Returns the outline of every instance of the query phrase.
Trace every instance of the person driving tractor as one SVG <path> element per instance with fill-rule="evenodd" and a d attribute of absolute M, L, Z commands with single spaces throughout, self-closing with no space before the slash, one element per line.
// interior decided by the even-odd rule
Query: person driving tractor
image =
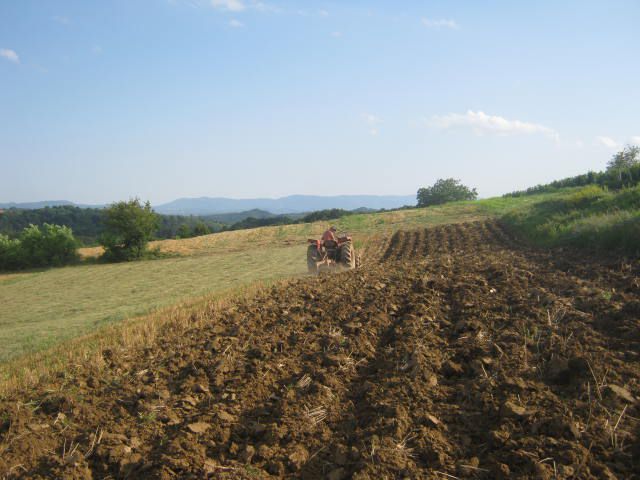
<path fill-rule="evenodd" d="M 346 234 L 338 236 L 336 226 L 330 226 L 323 234 L 321 239 L 308 239 L 307 262 L 309 272 L 313 274 L 317 274 L 323 269 L 330 269 L 336 267 L 340 267 L 351 269 L 359 267 L 360 263 L 359 256 L 356 252 L 353 245 L 351 236 Z"/>
<path fill-rule="evenodd" d="M 330 228 L 326 230 L 322 236 L 322 241 L 323 243 L 327 241 L 337 242 L 336 233 L 337 230 L 335 226 L 331 226 Z"/>

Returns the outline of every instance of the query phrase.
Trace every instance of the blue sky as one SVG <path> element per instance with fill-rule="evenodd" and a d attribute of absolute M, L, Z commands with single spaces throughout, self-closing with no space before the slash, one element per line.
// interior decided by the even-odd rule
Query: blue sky
<path fill-rule="evenodd" d="M 409 194 L 441 177 L 459 177 L 485 197 L 605 166 L 612 153 L 627 143 L 640 143 L 640 1 L 391 1 L 124 0 L 102 1 L 0 1 L 0 201 L 63 199 L 92 204 L 138 196 L 159 203 L 183 196 L 275 197 L 290 194 Z"/>

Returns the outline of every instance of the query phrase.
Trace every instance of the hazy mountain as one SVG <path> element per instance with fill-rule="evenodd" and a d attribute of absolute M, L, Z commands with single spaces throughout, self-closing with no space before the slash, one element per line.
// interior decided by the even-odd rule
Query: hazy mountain
<path fill-rule="evenodd" d="M 202 218 L 227 224 L 231 224 L 252 217 L 250 218 L 262 219 L 275 217 L 277 215 L 264 210 L 257 209 L 254 209 L 241 212 L 223 213 L 205 215 L 201 215 Z"/>
<path fill-rule="evenodd" d="M 66 200 L 51 200 L 49 201 L 44 201 L 28 202 L 18 203 L 14 202 L 0 203 L 0 209 L 8 209 L 12 208 L 25 209 L 37 209 L 49 207 L 62 206 L 74 206 L 82 208 L 103 208 L 105 205 L 97 205 L 77 204 L 73 202 Z"/>
<path fill-rule="evenodd" d="M 372 195 L 313 196 L 309 195 L 293 195 L 280 198 L 235 199 L 220 197 L 182 198 L 163 204 L 153 206 L 156 212 L 169 215 L 194 215 L 205 216 L 224 214 L 239 213 L 243 218 L 247 217 L 246 213 L 253 210 L 253 218 L 266 218 L 270 214 L 290 214 L 337 208 L 348 210 L 367 209 L 396 208 L 406 205 L 416 205 L 415 195 L 401 196 L 397 195 L 380 196 Z M 55 206 L 75 206 L 83 208 L 103 208 L 105 205 L 94 205 L 78 204 L 65 200 L 45 201 L 17 203 L 12 202 L 0 203 L 0 209 L 18 208 L 23 209 L 36 209 Z"/>
<path fill-rule="evenodd" d="M 415 205 L 415 195 L 399 196 L 355 195 L 329 196 L 293 195 L 274 199 L 263 198 L 253 199 L 239 199 L 202 197 L 198 198 L 181 198 L 165 204 L 155 206 L 154 209 L 159 213 L 167 214 L 196 215 L 209 215 L 219 213 L 241 212 L 254 209 L 264 210 L 276 214 L 307 212 L 333 208 L 339 208 L 350 210 L 361 208 L 376 209 L 387 208 L 396 208 L 406 205 Z"/>
<path fill-rule="evenodd" d="M 18 203 L 12 202 L 4 203 L 0 203 L 0 208 L 5 209 L 13 208 L 26 209 L 36 209 L 55 206 L 75 206 L 72 202 L 64 200 L 55 200 L 51 201 L 46 201 L 30 202 Z"/>

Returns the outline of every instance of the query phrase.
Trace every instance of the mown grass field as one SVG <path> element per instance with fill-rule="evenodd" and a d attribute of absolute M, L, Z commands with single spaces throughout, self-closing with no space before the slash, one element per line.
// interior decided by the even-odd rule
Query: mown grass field
<path fill-rule="evenodd" d="M 154 241 L 152 246 L 173 255 L 169 258 L 120 264 L 89 264 L 34 272 L 0 275 L 0 365 L 57 346 L 70 339 L 91 333 L 122 320 L 143 315 L 153 311 L 206 296 L 211 297 L 259 282 L 306 274 L 306 238 L 319 236 L 327 226 L 327 221 L 310 224 L 288 225 L 222 233 L 182 240 Z M 369 246 L 399 229 L 456 222 L 463 222 L 493 217 L 540 202 L 547 195 L 507 199 L 499 198 L 470 202 L 461 202 L 438 207 L 348 216 L 334 222 L 338 229 L 353 234 L 357 247 L 366 252 Z M 95 249 L 83 249 L 82 255 L 91 256 L 100 253 Z"/>
<path fill-rule="evenodd" d="M 299 260 L 304 254 L 304 246 L 271 249 L 268 253 L 255 249 L 248 249 L 242 252 L 229 252 L 192 257 L 178 257 L 159 260 L 102 265 L 87 265 L 54 269 L 46 271 L 12 276 L 0 281 L 0 362 L 49 347 L 69 338 L 84 334 L 111 323 L 216 291 L 229 290 L 248 283 L 257 278 L 266 280 L 304 273 L 304 263 Z"/>

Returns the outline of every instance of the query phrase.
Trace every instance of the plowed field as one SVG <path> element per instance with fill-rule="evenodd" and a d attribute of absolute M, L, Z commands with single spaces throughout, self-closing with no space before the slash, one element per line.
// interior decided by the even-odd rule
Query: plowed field
<path fill-rule="evenodd" d="M 202 312 L 210 322 L 179 336 L 167 335 L 160 344 L 138 352 L 103 352 L 107 367 L 81 366 L 73 376 L 63 375 L 34 391 L 15 394 L 0 402 L 0 478 L 221 478 L 394 479 L 399 478 L 636 479 L 640 477 L 640 269 L 637 262 L 595 259 L 570 251 L 541 252 L 521 245 L 496 223 L 471 223 L 397 233 L 385 243 L 369 247 L 365 266 L 360 270 L 293 281 L 252 298 L 241 299 L 227 309 Z"/>

